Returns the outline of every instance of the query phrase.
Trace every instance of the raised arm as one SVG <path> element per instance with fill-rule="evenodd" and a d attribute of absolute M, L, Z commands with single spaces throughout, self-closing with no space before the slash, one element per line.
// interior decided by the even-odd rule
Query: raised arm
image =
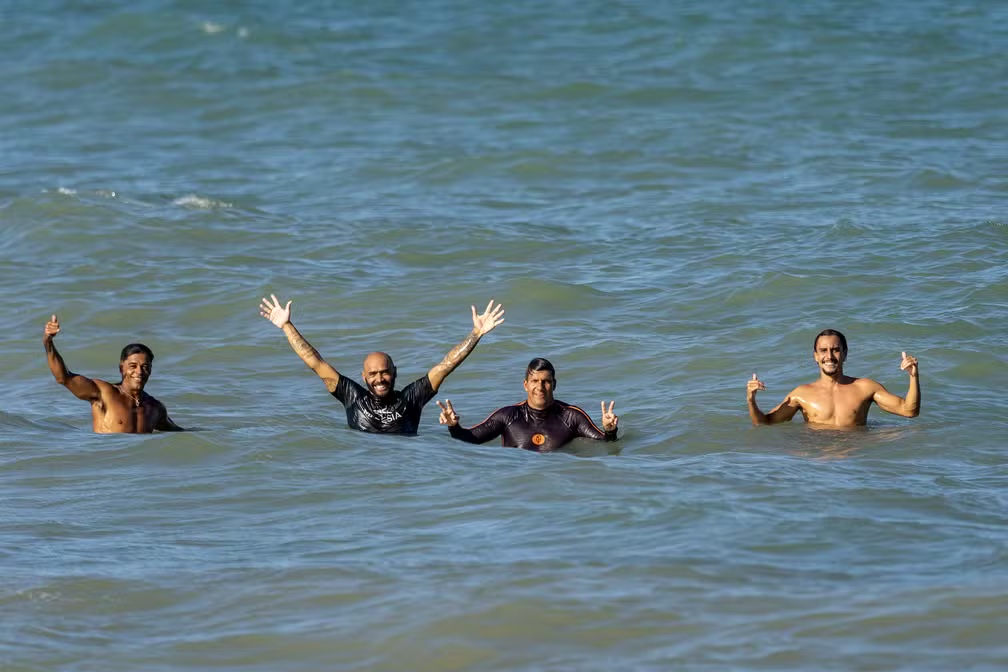
<path fill-rule="evenodd" d="M 315 372 L 325 384 L 330 393 L 335 391 L 339 380 L 340 374 L 320 356 L 318 352 L 299 332 L 291 322 L 291 307 L 292 301 L 288 301 L 284 307 L 276 296 L 271 294 L 272 303 L 269 299 L 263 298 L 259 308 L 261 315 L 283 331 L 286 336 L 291 347 L 307 366 Z"/>
<path fill-rule="evenodd" d="M 499 410 L 493 414 L 480 424 L 468 429 L 459 425 L 459 416 L 455 411 L 450 400 L 446 400 L 444 404 L 440 401 L 436 401 L 441 411 L 438 423 L 448 425 L 449 432 L 452 437 L 473 444 L 482 444 L 502 435 L 504 428 L 503 422 L 499 418 Z"/>
<path fill-rule="evenodd" d="M 492 298 L 483 314 L 477 315 L 475 306 L 471 306 L 473 324 L 473 328 L 469 335 L 449 352 L 440 363 L 433 367 L 427 374 L 434 392 L 438 390 L 444 379 L 461 364 L 477 345 L 480 339 L 504 321 L 504 310 L 501 304 L 494 305 Z"/>
<path fill-rule="evenodd" d="M 902 398 L 887 391 L 883 386 L 879 385 L 873 396 L 875 403 L 884 411 L 905 417 L 918 417 L 920 410 L 920 391 L 917 359 L 902 351 L 901 370 L 907 370 L 910 377 L 909 386 L 906 396 Z"/>
<path fill-rule="evenodd" d="M 800 409 L 800 405 L 793 400 L 793 394 L 789 394 L 782 402 L 768 413 L 763 413 L 759 408 L 756 402 L 756 393 L 761 390 L 766 390 L 765 384 L 754 373 L 751 379 L 747 381 L 747 400 L 750 417 L 754 425 L 767 425 L 790 421 Z"/>
<path fill-rule="evenodd" d="M 48 365 L 57 382 L 64 386 L 80 399 L 93 403 L 99 402 L 101 398 L 101 392 L 96 382 L 89 378 L 71 372 L 67 367 L 62 357 L 58 352 L 53 342 L 54 338 L 60 331 L 60 326 L 57 315 L 53 314 L 45 326 L 42 340 L 47 357 Z"/>

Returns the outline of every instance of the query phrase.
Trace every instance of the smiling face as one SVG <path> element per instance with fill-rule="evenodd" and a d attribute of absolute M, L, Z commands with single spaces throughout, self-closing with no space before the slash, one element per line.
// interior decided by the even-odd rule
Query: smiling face
<path fill-rule="evenodd" d="M 527 393 L 528 405 L 532 408 L 538 410 L 544 410 L 553 404 L 554 398 L 553 394 L 556 385 L 556 381 L 553 372 L 546 370 L 528 372 L 523 384 Z"/>
<path fill-rule="evenodd" d="M 134 395 L 138 395 L 143 389 L 151 374 L 152 363 L 152 359 L 146 352 L 138 352 L 129 355 L 120 362 L 120 370 L 122 377 L 122 387 Z"/>
<path fill-rule="evenodd" d="M 377 397 L 383 398 L 393 393 L 396 376 L 396 369 L 392 360 L 386 353 L 374 352 L 367 356 L 364 362 L 362 373 L 363 380 L 368 389 Z"/>
<path fill-rule="evenodd" d="M 822 335 L 817 338 L 814 350 L 814 359 L 819 366 L 821 373 L 830 376 L 842 375 L 842 365 L 847 355 L 842 338 L 837 335 Z"/>

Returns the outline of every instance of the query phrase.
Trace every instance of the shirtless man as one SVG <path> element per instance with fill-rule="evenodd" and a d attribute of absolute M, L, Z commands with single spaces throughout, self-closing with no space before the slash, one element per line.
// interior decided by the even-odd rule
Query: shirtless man
<path fill-rule="evenodd" d="M 556 387 L 556 377 L 553 365 L 547 359 L 535 358 L 528 364 L 523 385 L 527 393 L 527 400 L 516 405 L 500 408 L 480 424 L 468 429 L 459 426 L 459 418 L 450 400 L 436 402 L 441 409 L 439 423 L 448 425 L 450 436 L 469 443 L 481 444 L 500 436 L 504 447 L 516 447 L 532 451 L 551 452 L 560 448 L 575 438 L 582 437 L 596 440 L 617 441 L 618 417 L 613 413 L 614 401 L 610 402 L 607 410 L 604 400 L 601 405 L 603 430 L 598 428 L 587 413 L 578 407 L 554 399 L 553 393 Z"/>
<path fill-rule="evenodd" d="M 284 307 L 274 294 L 272 300 L 263 298 L 260 307 L 260 314 L 283 331 L 296 354 L 321 378 L 329 392 L 345 406 L 348 427 L 366 432 L 416 435 L 423 406 L 433 398 L 445 378 L 473 351 L 480 339 L 504 321 L 504 308 L 491 300 L 482 314 L 477 315 L 475 306 L 471 306 L 473 327 L 469 335 L 423 376 L 398 392 L 394 390 L 397 370 L 390 356 L 382 352 L 373 352 L 366 357 L 363 364 L 362 377 L 366 388 L 341 374 L 325 361 L 291 323 L 291 300 Z"/>
<path fill-rule="evenodd" d="M 844 375 L 842 367 L 848 353 L 846 340 L 843 334 L 829 328 L 817 335 L 813 345 L 814 359 L 821 370 L 818 381 L 797 387 L 776 407 L 767 414 L 758 409 L 755 398 L 757 391 L 767 389 L 755 373 L 747 383 L 747 399 L 750 416 L 755 426 L 790 421 L 799 410 L 812 428 L 847 428 L 866 425 L 868 412 L 873 402 L 886 412 L 906 417 L 916 417 L 920 410 L 920 392 L 917 359 L 903 352 L 900 368 L 908 371 L 910 378 L 909 390 L 904 398 L 892 394 L 876 381 L 865 378 L 856 378 Z"/>
<path fill-rule="evenodd" d="M 119 365 L 121 382 L 114 384 L 98 379 L 92 379 L 70 372 L 55 347 L 53 340 L 60 331 L 60 325 L 57 317 L 54 313 L 44 329 L 43 342 L 49 367 L 57 382 L 64 386 L 80 399 L 91 403 L 93 431 L 97 433 L 151 433 L 156 430 L 165 431 L 184 431 L 181 427 L 174 424 L 162 403 L 145 392 L 144 388 L 150 376 L 154 355 L 146 345 L 135 343 L 128 345 L 122 350 Z"/>

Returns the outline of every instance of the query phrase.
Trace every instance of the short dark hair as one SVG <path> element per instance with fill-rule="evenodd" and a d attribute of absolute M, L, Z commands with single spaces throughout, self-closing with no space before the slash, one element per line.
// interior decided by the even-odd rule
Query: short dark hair
<path fill-rule="evenodd" d="M 527 367 L 525 376 L 526 380 L 532 372 L 539 371 L 549 371 L 555 382 L 556 379 L 555 369 L 552 364 L 545 358 L 535 358 L 530 361 Z"/>
<path fill-rule="evenodd" d="M 121 362 L 125 361 L 131 355 L 139 353 L 143 353 L 147 355 L 150 362 L 153 362 L 154 358 L 154 354 L 149 347 L 141 343 L 131 343 L 124 347 L 121 352 L 120 361 Z"/>
<path fill-rule="evenodd" d="M 841 343 L 842 351 L 846 354 L 848 350 L 847 342 L 845 336 L 839 331 L 832 329 L 823 329 L 815 338 L 813 344 L 813 351 L 815 352 L 819 338 L 823 336 L 835 336 L 839 338 Z"/>

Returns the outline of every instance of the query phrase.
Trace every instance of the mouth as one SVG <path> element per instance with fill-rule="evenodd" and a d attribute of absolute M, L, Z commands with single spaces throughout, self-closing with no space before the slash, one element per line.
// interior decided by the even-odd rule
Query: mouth
<path fill-rule="evenodd" d="M 372 389 L 377 395 L 382 396 L 389 391 L 389 385 L 383 382 L 379 382 L 372 385 Z"/>

